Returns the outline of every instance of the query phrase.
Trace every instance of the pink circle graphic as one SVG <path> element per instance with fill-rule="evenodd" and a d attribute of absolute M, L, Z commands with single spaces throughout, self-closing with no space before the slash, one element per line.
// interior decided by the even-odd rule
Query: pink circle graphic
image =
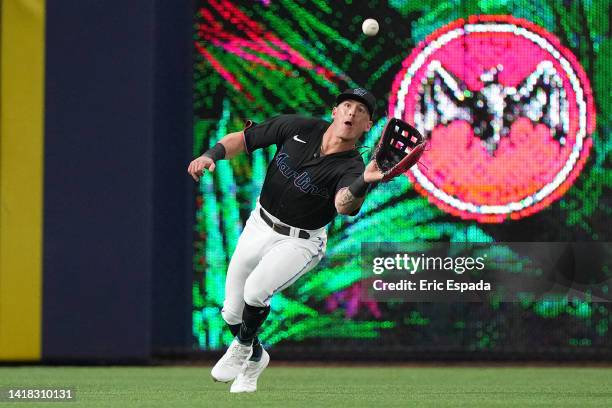
<path fill-rule="evenodd" d="M 510 16 L 474 16 L 455 21 L 437 30 L 420 43 L 404 61 L 393 83 L 389 103 L 389 115 L 415 125 L 429 140 L 429 147 L 419 165 L 406 172 L 418 191 L 443 210 L 461 218 L 493 223 L 498 223 L 531 215 L 546 207 L 563 195 L 573 183 L 584 166 L 592 145 L 591 135 L 595 127 L 595 112 L 591 88 L 587 76 L 574 55 L 553 35 L 533 23 Z"/>

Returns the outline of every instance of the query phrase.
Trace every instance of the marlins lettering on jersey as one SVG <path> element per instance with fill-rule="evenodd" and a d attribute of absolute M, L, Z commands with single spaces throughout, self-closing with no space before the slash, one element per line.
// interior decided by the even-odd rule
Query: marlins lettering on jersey
<path fill-rule="evenodd" d="M 329 198 L 329 191 L 325 188 L 321 188 L 310 182 L 311 178 L 307 171 L 299 172 L 291 168 L 287 160 L 290 156 L 286 153 L 279 153 L 276 158 L 276 163 L 281 173 L 288 179 L 294 179 L 293 184 L 303 192 L 321 196 L 325 198 Z"/>

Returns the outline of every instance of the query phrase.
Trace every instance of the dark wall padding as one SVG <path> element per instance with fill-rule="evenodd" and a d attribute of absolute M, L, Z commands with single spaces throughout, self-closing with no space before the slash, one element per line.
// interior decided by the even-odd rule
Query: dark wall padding
<path fill-rule="evenodd" d="M 184 21 L 191 11 L 190 4 L 178 5 L 172 2 L 132 1 L 89 2 L 47 1 L 44 236 L 43 359 L 48 360 L 149 360 L 156 346 L 179 347 L 189 342 L 189 249 L 187 179 L 181 171 L 188 156 L 191 133 L 189 53 L 189 22 Z M 169 12 L 183 16 L 171 28 Z"/>

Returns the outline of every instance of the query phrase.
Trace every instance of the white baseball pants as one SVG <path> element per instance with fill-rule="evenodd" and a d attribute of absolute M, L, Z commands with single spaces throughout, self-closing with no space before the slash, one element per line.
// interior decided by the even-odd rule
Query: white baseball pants
<path fill-rule="evenodd" d="M 324 255 L 326 248 L 327 236 L 325 227 L 315 230 L 304 230 L 310 233 L 310 239 L 297 238 L 298 230 L 292 227 L 291 232 L 292 236 L 283 235 L 273 230 L 261 217 L 260 212 L 262 208 L 258 202 L 251 214 L 239 239 L 227 271 L 225 290 L 225 298 L 222 311 L 223 318 L 230 325 L 242 323 L 242 314 L 245 302 L 251 306 L 262 307 L 268 306 L 273 295 L 288 287 L 298 279 L 317 265 Z M 278 224 L 287 225 L 273 216 L 266 212 L 267 217 Z"/>

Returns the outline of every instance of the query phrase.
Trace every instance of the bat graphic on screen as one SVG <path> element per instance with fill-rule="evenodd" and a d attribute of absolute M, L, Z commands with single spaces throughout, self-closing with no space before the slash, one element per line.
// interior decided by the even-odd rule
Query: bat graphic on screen
<path fill-rule="evenodd" d="M 427 66 L 427 73 L 421 82 L 422 90 L 415 109 L 414 121 L 415 127 L 428 138 L 438 124 L 446 125 L 456 120 L 464 120 L 472 126 L 475 136 L 481 140 L 490 154 L 494 155 L 501 138 L 509 134 L 512 123 L 520 117 L 525 117 L 534 122 L 546 124 L 551 130 L 551 136 L 563 146 L 569 128 L 568 102 L 561 78 L 550 61 L 543 61 L 516 87 L 507 87 L 498 82 L 499 73 L 503 70 L 503 66 L 499 65 L 484 72 L 479 77 L 485 86 L 479 91 L 470 91 L 465 83 L 444 68 L 439 61 L 435 60 Z"/>

